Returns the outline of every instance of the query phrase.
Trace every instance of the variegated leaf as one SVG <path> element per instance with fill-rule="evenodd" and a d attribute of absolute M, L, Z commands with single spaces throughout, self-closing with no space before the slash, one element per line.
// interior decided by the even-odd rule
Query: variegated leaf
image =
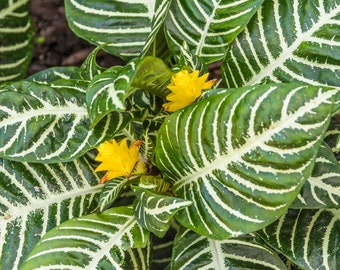
<path fill-rule="evenodd" d="M 140 138 L 143 142 L 140 149 L 140 152 L 145 162 L 150 164 L 154 163 L 154 154 L 155 142 L 151 138 L 149 135 L 149 131 L 147 128 L 142 134 L 141 138 Z"/>
<path fill-rule="evenodd" d="M 99 204 L 99 208 L 100 212 L 104 211 L 104 209 L 111 205 L 117 199 L 121 192 L 126 186 L 129 180 L 129 178 L 123 177 L 117 177 L 119 178 L 111 179 L 112 180 L 106 182 L 102 190 L 100 197 Z"/>
<path fill-rule="evenodd" d="M 81 70 L 80 75 L 82 79 L 87 80 L 92 80 L 94 77 L 95 76 L 102 73 L 102 72 L 106 70 L 106 68 L 104 68 L 98 65 L 96 60 L 97 54 L 103 47 L 106 47 L 103 44 L 102 46 L 98 46 L 90 53 L 82 64 L 81 66 Z"/>
<path fill-rule="evenodd" d="M 329 123 L 332 106 L 337 90 L 321 87 L 308 86 L 297 84 L 269 84 L 229 90 L 224 94 L 212 95 L 194 104 L 174 113 L 165 120 L 157 136 L 156 155 L 156 162 L 165 179 L 173 182 L 173 192 L 179 197 L 194 203 L 177 214 L 176 219 L 184 226 L 202 235 L 221 240 L 263 228 L 285 213 L 288 207 L 298 194 L 302 186 L 311 174 L 317 152 Z"/>
<path fill-rule="evenodd" d="M 96 207 L 101 187 L 98 184 L 99 180 L 88 162 L 83 157 L 72 162 L 67 163 L 47 164 L 20 163 L 1 159 L 0 166 L 0 269 L 18 269 L 18 266 L 33 248 L 42 235 L 62 222 L 75 217 L 81 216 L 90 212 Z"/>
<path fill-rule="evenodd" d="M 93 127 L 104 117 L 114 111 L 123 111 L 126 109 L 125 104 L 125 100 L 131 93 L 131 84 L 136 71 L 137 66 L 139 62 L 139 58 L 135 60 L 131 61 L 125 66 L 115 66 L 94 77 L 89 84 L 86 94 L 86 102 L 89 113 L 89 117 L 91 121 L 91 126 Z"/>
<path fill-rule="evenodd" d="M 31 60 L 34 41 L 34 29 L 29 13 L 28 4 L 29 0 L 3 0 L 0 6 L 0 83 L 3 82 L 21 79 L 25 77 Z"/>
<path fill-rule="evenodd" d="M 151 4 L 154 1 L 155 6 L 154 9 L 154 14 L 151 23 L 151 31 L 148 36 L 144 45 L 141 55 L 142 56 L 148 55 L 149 52 L 153 52 L 151 56 L 160 56 L 162 55 L 157 55 L 156 51 L 160 52 L 159 49 L 162 49 L 162 52 L 167 51 L 167 45 L 162 27 L 170 6 L 172 0 L 155 0 L 151 0 Z M 158 48 L 152 48 L 152 46 L 158 46 Z M 159 44 L 159 41 L 163 42 L 163 44 Z M 167 58 L 160 58 L 164 60 Z M 170 54 L 167 55 L 171 58 Z M 150 6 L 150 0 L 149 3 Z"/>
<path fill-rule="evenodd" d="M 136 199 L 134 207 L 135 209 L 135 216 L 139 224 L 146 229 L 154 234 L 159 237 L 163 237 L 169 228 L 173 217 L 178 211 L 192 204 L 192 202 L 188 201 L 178 198 L 161 195 L 140 187 L 134 186 L 133 190 L 136 196 Z"/>
<path fill-rule="evenodd" d="M 85 106 L 85 90 L 88 84 L 84 81 L 66 80 L 59 80 L 48 85 L 26 81 L 17 82 L 10 85 L 4 85 L 0 90 L 0 131 L 2 135 L 0 138 L 0 156 L 14 160 L 20 161 L 37 162 L 61 162 L 72 160 L 82 155 L 86 152 L 114 135 L 129 122 L 132 116 L 128 113 L 121 113 L 110 114 L 97 125 L 94 129 L 90 129 L 90 123 L 87 110 Z"/>
<path fill-rule="evenodd" d="M 337 114 L 332 120 L 329 127 L 328 131 L 326 132 L 325 141 L 330 147 L 332 151 L 336 156 L 339 161 L 340 147 L 340 124 L 339 117 Z"/>
<path fill-rule="evenodd" d="M 172 54 L 170 50 L 169 49 L 165 36 L 164 29 L 160 29 L 157 34 L 155 38 L 149 48 L 148 52 L 144 53 L 143 52 L 143 56 L 151 56 L 156 57 L 163 60 L 164 62 L 169 63 L 170 63 L 172 58 Z M 169 3 L 170 4 L 171 0 Z"/>
<path fill-rule="evenodd" d="M 123 2 L 119 0 L 98 0 L 94 1 L 76 0 L 65 0 L 65 6 L 66 16 L 70 27 L 77 35 L 96 45 L 106 44 L 103 49 L 126 60 L 131 59 L 147 51 L 154 39 L 165 18 L 165 15 L 171 0 L 127 0 Z"/>
<path fill-rule="evenodd" d="M 91 214 L 70 220 L 63 223 L 54 229 L 50 230 L 37 244 L 21 266 L 20 270 L 29 270 L 34 269 L 38 270 L 57 269 L 142 269 L 148 269 L 148 254 L 140 249 L 147 246 L 149 239 L 149 233 L 141 228 L 136 221 L 133 215 L 133 211 L 131 207 L 119 207 L 112 208 L 100 214 Z M 139 249 L 136 254 L 131 249 Z"/>
<path fill-rule="evenodd" d="M 340 0 L 325 1 L 319 0 L 309 0 L 305 1 L 267 0 L 261 7 L 243 32 L 233 43 L 223 63 L 223 78 L 226 87 L 237 87 L 271 81 L 276 82 L 288 82 L 299 81 L 313 85 L 318 84 L 340 86 L 340 16 Z"/>
<path fill-rule="evenodd" d="M 134 92 L 129 97 L 126 101 L 126 107 L 129 112 L 133 114 L 133 118 L 131 122 L 115 137 L 117 141 L 125 137 L 129 138 L 132 141 L 142 139 L 146 131 L 148 132 L 148 136 L 154 141 L 155 141 L 156 134 L 162 123 L 167 115 L 162 108 L 162 104 L 165 103 L 163 99 L 152 94 L 144 91 L 144 90 L 139 89 Z"/>
<path fill-rule="evenodd" d="M 166 21 L 166 36 L 170 47 L 174 55 L 179 55 L 180 48 L 183 46 L 183 42 L 187 43 L 193 55 L 199 56 L 209 63 L 222 59 L 225 55 L 228 47 L 233 40 L 243 29 L 247 24 L 252 16 L 261 5 L 264 0 L 245 0 L 231 1 L 227 0 L 217 1 L 213 1 L 205 0 L 201 1 L 195 0 L 173 0 Z"/>
<path fill-rule="evenodd" d="M 188 269 L 222 269 L 226 270 L 239 269 L 251 269 L 266 270 L 268 269 L 283 270 L 287 269 L 284 264 L 277 255 L 270 249 L 255 242 L 251 236 L 247 235 L 241 237 L 233 238 L 222 241 L 213 240 L 195 233 L 189 230 L 181 228 L 175 239 L 174 244 L 171 265 L 171 270 Z"/>
<path fill-rule="evenodd" d="M 277 221 L 259 232 L 260 236 L 270 245 L 278 251 L 284 254 L 293 262 L 303 269 L 312 270 L 318 269 L 321 270 L 332 270 L 338 269 L 340 253 L 339 243 L 340 239 L 340 209 L 320 209 L 312 210 L 304 209 L 300 210 L 296 209 L 291 209 Z"/>
<path fill-rule="evenodd" d="M 195 70 L 199 70 L 199 74 L 201 75 L 205 73 L 209 72 L 208 68 L 203 59 L 202 58 L 195 55 L 191 52 L 189 47 L 187 43 L 183 42 L 185 43 L 180 48 L 180 53 L 178 61 L 178 66 L 181 67 L 187 67 L 191 70 L 193 71 Z"/>
<path fill-rule="evenodd" d="M 325 143 L 320 148 L 318 153 L 311 177 L 307 181 L 304 185 L 300 193 L 296 199 L 290 207 L 291 208 L 339 208 L 340 204 L 340 165 L 330 149 Z"/>
<path fill-rule="evenodd" d="M 41 71 L 34 74 L 30 76 L 26 79 L 25 80 L 34 82 L 42 84 L 48 84 L 58 80 L 69 80 L 73 81 L 79 79 L 80 79 L 80 71 L 81 71 L 79 67 L 53 67 Z"/>

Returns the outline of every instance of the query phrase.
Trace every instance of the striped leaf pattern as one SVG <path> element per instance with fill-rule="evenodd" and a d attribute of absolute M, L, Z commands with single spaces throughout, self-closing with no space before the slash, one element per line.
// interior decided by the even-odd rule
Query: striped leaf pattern
<path fill-rule="evenodd" d="M 170 6 L 172 0 L 152 0 L 151 2 L 153 1 L 155 2 L 154 13 L 151 23 L 151 31 L 148 36 L 146 40 L 144 47 L 143 45 L 143 50 L 141 55 L 143 56 L 147 55 L 151 53 L 152 56 L 159 56 L 153 52 L 160 50 L 162 50 L 157 52 L 165 51 L 163 50 L 166 49 L 161 47 L 168 44 L 166 44 L 165 39 L 163 44 L 159 44 L 159 42 L 155 40 L 160 38 L 164 40 L 164 35 L 162 31 L 160 31 L 161 28 L 163 24 Z M 160 48 L 157 48 L 152 46 L 156 46 Z M 149 3 L 150 4 L 150 0 Z"/>
<path fill-rule="evenodd" d="M 325 141 L 329 146 L 334 154 L 338 157 L 339 157 L 340 149 L 340 122 L 336 119 L 338 119 L 338 115 L 337 114 L 333 115 L 335 116 L 332 120 L 329 127 L 328 131 L 326 132 Z"/>
<path fill-rule="evenodd" d="M 284 264 L 276 254 L 271 250 L 255 242 L 251 236 L 247 235 L 240 237 L 219 241 L 213 240 L 203 236 L 201 236 L 189 230 L 181 228 L 175 239 L 172 257 L 171 266 L 171 270 L 188 269 L 222 269 L 226 270 L 230 269 L 251 269 L 268 270 L 270 269 L 283 270 L 287 269 Z"/>
<path fill-rule="evenodd" d="M 166 36 L 170 47 L 174 55 L 179 55 L 180 49 L 183 45 L 183 41 L 187 43 L 192 54 L 201 57 L 208 63 L 210 63 L 221 59 L 225 56 L 227 49 L 236 36 L 240 33 L 249 21 L 252 16 L 261 5 L 264 0 L 241 0 L 235 1 L 223 0 L 217 1 L 205 0 L 201 1 L 195 0 L 173 0 L 166 21 Z"/>
<path fill-rule="evenodd" d="M 202 235 L 221 240 L 260 229 L 272 222 L 285 212 L 311 174 L 317 152 L 329 123 L 333 97 L 338 92 L 328 88 L 290 84 L 269 84 L 242 88 L 227 91 L 226 95 L 221 94 L 208 97 L 169 116 L 164 122 L 158 134 L 156 149 L 156 162 L 164 177 L 173 182 L 173 192 L 179 197 L 194 203 L 180 212 L 175 217 L 182 225 Z"/>
<path fill-rule="evenodd" d="M 151 137 L 149 135 L 149 130 L 147 129 L 142 133 L 141 137 L 141 141 L 142 139 L 143 143 L 140 149 L 140 152 L 145 162 L 150 164 L 154 163 L 154 152 L 155 144 Z"/>
<path fill-rule="evenodd" d="M 304 209 L 300 210 L 296 209 L 290 209 L 287 213 L 274 223 L 258 233 L 265 241 L 279 252 L 281 252 L 293 262 L 301 267 L 302 269 L 313 270 L 317 269 L 322 270 L 332 270 L 338 269 L 340 252 L 339 246 L 340 236 L 340 209 L 320 209 L 312 210 Z"/>
<path fill-rule="evenodd" d="M 98 0 L 94 1 L 78 0 L 65 0 L 65 6 L 66 16 L 70 27 L 77 35 L 96 45 L 108 44 L 103 49 L 126 60 L 131 59 L 139 55 L 144 51 L 145 52 L 152 42 L 156 34 L 164 19 L 164 15 L 171 0 L 128 0 L 124 1 L 116 0 Z"/>
<path fill-rule="evenodd" d="M 88 162 L 83 157 L 72 162 L 67 163 L 45 164 L 21 163 L 0 159 L 0 240 L 0 269 L 18 269 L 18 265 L 28 254 L 42 235 L 62 222 L 71 218 L 81 216 L 88 213 L 95 208 L 101 188 L 97 185 L 99 180 Z"/>
<path fill-rule="evenodd" d="M 78 67 L 53 67 L 46 69 L 39 72 L 35 73 L 27 78 L 25 80 L 34 82 L 42 84 L 47 84 L 60 80 L 75 80 L 80 79 L 80 68 Z"/>
<path fill-rule="evenodd" d="M 192 202 L 183 200 L 183 199 L 160 195 L 146 189 L 140 187 L 134 186 L 133 189 L 137 199 L 134 206 L 135 210 L 135 216 L 139 224 L 146 229 L 154 234 L 159 237 L 163 237 L 169 228 L 173 217 L 178 211 L 192 204 Z"/>
<path fill-rule="evenodd" d="M 28 0 L 3 0 L 0 6 L 0 83 L 2 82 L 16 80 L 25 77 L 31 60 L 33 48 L 34 36 L 34 31 L 28 8 Z"/>
<path fill-rule="evenodd" d="M 80 77 L 85 80 L 89 80 L 91 81 L 94 77 L 95 76 L 101 73 L 107 69 L 98 65 L 96 60 L 97 54 L 105 45 L 101 45 L 103 46 L 98 46 L 90 53 L 82 64 L 81 67 Z"/>
<path fill-rule="evenodd" d="M 0 88 L 0 130 L 2 135 L 0 139 L 0 156 L 18 161 L 41 162 L 63 162 L 72 160 L 82 155 L 89 150 L 105 140 L 111 137 L 127 124 L 131 117 L 129 113 L 119 114 L 121 113 L 110 114 L 97 125 L 95 129 L 90 129 L 90 123 L 86 106 L 85 105 L 85 93 L 88 82 L 75 80 L 58 80 L 48 85 L 26 81 L 17 82 Z"/>
<path fill-rule="evenodd" d="M 140 249 L 146 247 L 149 240 L 149 234 L 140 227 L 134 218 L 132 207 L 118 207 L 112 208 L 100 214 L 91 214 L 70 220 L 65 222 L 56 228 L 49 231 L 34 248 L 21 267 L 21 270 L 42 269 L 40 270 L 57 269 L 123 269 L 148 269 L 148 264 L 147 253 Z M 138 252 L 133 252 L 132 248 L 138 249 Z"/>
<path fill-rule="evenodd" d="M 233 43 L 225 59 L 222 72 L 224 81 L 226 87 L 237 87 L 256 84 L 263 82 L 288 82 L 299 81 L 311 84 L 318 84 L 340 86 L 340 71 L 339 67 L 340 61 L 340 16 L 340 0 L 332 0 L 328 1 L 316 0 L 301 1 L 295 0 L 270 0 L 265 1 L 245 30 Z"/>
<path fill-rule="evenodd" d="M 339 208 L 340 204 L 340 165 L 330 149 L 325 143 L 320 147 L 312 175 L 304 185 L 300 193 L 296 199 L 290 207 L 291 208 Z"/>
<path fill-rule="evenodd" d="M 139 60 L 129 62 L 126 66 L 115 66 L 94 77 L 89 84 L 86 94 L 86 102 L 92 127 L 96 125 L 101 119 L 113 111 L 123 111 L 126 109 L 125 105 L 125 101 L 131 91 L 131 85 Z"/>
<path fill-rule="evenodd" d="M 107 207 L 111 206 L 118 197 L 123 189 L 126 187 L 129 180 L 129 178 L 123 177 L 117 177 L 119 178 L 111 179 L 112 180 L 106 182 L 103 188 L 100 196 L 99 207 L 100 212 L 104 211 Z"/>

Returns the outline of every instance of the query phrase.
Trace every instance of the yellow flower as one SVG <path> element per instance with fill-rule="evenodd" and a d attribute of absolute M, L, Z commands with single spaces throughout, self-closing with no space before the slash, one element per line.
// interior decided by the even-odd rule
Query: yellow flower
<path fill-rule="evenodd" d="M 165 98 L 170 102 L 163 104 L 165 111 L 173 112 L 180 109 L 185 107 L 191 104 L 202 94 L 202 90 L 210 89 L 216 80 L 206 81 L 209 74 L 207 73 L 199 77 L 199 72 L 200 71 L 196 70 L 190 74 L 187 70 L 183 70 L 174 74 L 171 79 L 171 82 L 168 87 L 172 92 Z"/>
<path fill-rule="evenodd" d="M 145 164 L 140 160 L 139 151 L 142 141 L 137 141 L 133 143 L 128 148 L 127 141 L 125 137 L 119 144 L 114 140 L 107 141 L 103 143 L 97 148 L 99 152 L 96 158 L 96 162 L 97 161 L 103 162 L 96 168 L 95 172 L 102 171 L 107 171 L 100 183 L 104 183 L 108 180 L 118 177 L 122 176 L 129 177 L 132 173 L 136 166 L 138 169 L 138 173 L 142 173 L 145 168 Z M 140 164 L 137 166 L 138 163 L 142 163 Z"/>

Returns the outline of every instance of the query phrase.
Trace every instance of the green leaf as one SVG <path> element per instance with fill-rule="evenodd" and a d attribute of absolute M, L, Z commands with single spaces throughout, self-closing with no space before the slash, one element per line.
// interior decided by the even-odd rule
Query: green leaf
<path fill-rule="evenodd" d="M 169 69 L 165 64 L 162 59 L 154 57 L 148 56 L 143 59 L 140 64 L 138 68 L 134 79 L 132 83 L 133 87 L 137 87 L 156 95 L 164 98 L 171 92 L 166 88 L 170 82 L 171 77 L 173 73 Z"/>
<path fill-rule="evenodd" d="M 166 41 L 163 28 L 164 28 L 164 22 L 170 6 L 172 0 L 153 0 L 147 4 L 155 5 L 154 10 L 155 12 L 152 19 L 151 26 L 151 31 L 146 40 L 141 56 L 145 56 L 152 52 L 153 52 L 153 56 L 161 57 L 164 60 L 171 57 Z M 164 58 L 160 56 L 165 56 Z"/>
<path fill-rule="evenodd" d="M 29 15 L 28 0 L 18 0 L 16 1 L 4 1 L 0 7 L 0 82 L 11 81 L 21 79 L 25 77 L 32 57 L 34 38 L 34 28 L 31 19 Z"/>
<path fill-rule="evenodd" d="M 18 265 L 29 253 L 42 235 L 62 222 L 88 213 L 96 207 L 101 187 L 98 184 L 99 180 L 88 161 L 82 157 L 72 162 L 51 164 L 43 164 L 21 163 L 0 159 L 0 240 L 0 269 L 18 269 Z"/>
<path fill-rule="evenodd" d="M 96 60 L 97 54 L 105 45 L 101 45 L 103 46 L 98 46 L 90 53 L 82 64 L 81 67 L 81 71 L 80 76 L 85 80 L 92 80 L 94 77 L 95 76 L 103 72 L 103 71 L 107 69 L 98 65 Z"/>
<path fill-rule="evenodd" d="M 65 5 L 66 17 L 72 31 L 89 42 L 98 45 L 107 44 L 103 49 L 126 60 L 129 60 L 143 54 L 148 50 L 164 20 L 170 1 L 171 0 L 141 0 L 124 2 L 116 0 L 96 0 L 92 1 L 78 0 L 66 0 Z"/>
<path fill-rule="evenodd" d="M 90 129 L 90 123 L 87 110 L 85 106 L 85 90 L 88 82 L 75 80 L 58 80 L 49 85 L 26 81 L 23 81 L 5 85 L 0 89 L 0 131 L 2 135 L 0 138 L 0 156 L 18 161 L 41 162 L 63 162 L 72 160 L 82 155 L 89 150 L 110 138 L 126 125 L 132 116 L 128 113 L 120 113 L 110 114 L 97 125 L 94 129 Z"/>
<path fill-rule="evenodd" d="M 114 111 L 123 111 L 126 109 L 125 104 L 125 100 L 131 93 L 131 84 L 136 71 L 137 66 L 140 59 L 131 60 L 126 66 L 115 66 L 94 77 L 88 87 L 86 94 L 86 102 L 89 113 L 89 117 L 91 121 L 91 127 L 93 127 L 102 119 L 107 115 Z"/>
<path fill-rule="evenodd" d="M 21 267 L 20 270 L 43 269 L 136 269 L 147 269 L 146 262 L 148 261 L 143 252 L 132 253 L 130 248 L 145 248 L 149 240 L 149 233 L 141 228 L 136 221 L 133 215 L 133 211 L 131 207 L 118 207 L 107 210 L 101 214 L 91 214 L 67 221 L 48 232 L 34 248 Z M 140 267 L 144 264 L 144 268 Z M 141 257 L 135 257 L 136 255 Z"/>
<path fill-rule="evenodd" d="M 340 209 L 327 209 L 309 210 L 305 209 L 301 210 L 295 209 L 291 209 L 283 216 L 278 220 L 258 233 L 265 241 L 279 252 L 281 252 L 293 262 L 302 268 L 312 270 L 318 269 L 322 270 L 338 268 L 340 252 L 339 246 L 340 236 Z"/>
<path fill-rule="evenodd" d="M 180 48 L 183 46 L 183 42 L 187 43 L 193 55 L 201 57 L 206 63 L 210 63 L 222 59 L 225 55 L 230 44 L 248 23 L 250 19 L 263 2 L 263 0 L 229 1 L 221 1 L 213 2 L 206 0 L 201 1 L 195 0 L 173 0 L 170 8 L 169 13 L 166 19 L 166 36 L 170 47 L 174 55 L 179 55 Z"/>
<path fill-rule="evenodd" d="M 136 196 L 136 199 L 134 207 L 135 209 L 135 216 L 139 224 L 146 229 L 154 234 L 159 237 L 163 237 L 169 228 L 171 224 L 171 220 L 176 213 L 180 210 L 192 204 L 192 202 L 181 199 L 163 195 L 157 194 L 153 192 L 137 186 L 133 186 L 133 190 Z"/>
<path fill-rule="evenodd" d="M 303 186 L 302 190 L 296 199 L 290 207 L 291 208 L 338 208 L 340 204 L 340 165 L 337 160 L 334 156 L 330 148 L 324 143 L 319 149 L 312 175 Z"/>
<path fill-rule="evenodd" d="M 325 141 L 329 146 L 334 154 L 338 157 L 336 158 L 339 159 L 340 147 L 340 122 L 336 119 L 338 119 L 338 115 L 335 115 L 335 117 L 333 117 L 329 127 L 328 131 L 326 132 Z M 338 98 L 337 101 L 339 100 Z"/>
<path fill-rule="evenodd" d="M 29 81 L 30 81 L 42 84 L 48 84 L 58 80 L 63 80 L 61 79 L 70 80 L 76 80 L 81 78 L 79 76 L 80 72 L 80 68 L 78 67 L 53 67 L 41 71 L 36 73 L 24 80 Z"/>
<path fill-rule="evenodd" d="M 287 269 L 284 264 L 276 254 L 271 250 L 255 242 L 251 236 L 247 235 L 241 237 L 233 238 L 222 241 L 213 240 L 197 234 L 192 231 L 181 228 L 175 239 L 171 264 L 171 270 L 188 269 L 256 269 L 263 270 L 268 269 L 285 270 Z"/>
<path fill-rule="evenodd" d="M 169 49 L 165 36 L 164 30 L 164 25 L 161 26 L 163 29 L 159 30 L 149 49 L 146 53 L 143 53 L 143 56 L 151 56 L 156 57 L 161 59 L 166 63 L 167 63 L 171 62 L 172 58 L 172 54 L 170 50 Z M 169 3 L 171 2 L 170 0 Z"/>
<path fill-rule="evenodd" d="M 131 179 L 124 177 L 117 177 L 119 178 L 112 179 L 109 181 L 107 181 L 103 187 L 102 191 L 100 196 L 99 207 L 100 212 L 104 211 L 104 209 L 112 204 L 117 199 L 121 192 L 126 186 L 128 182 Z"/>
<path fill-rule="evenodd" d="M 147 163 L 152 164 L 154 163 L 154 154 L 155 144 L 151 137 L 149 135 L 149 131 L 147 128 L 142 134 L 140 139 L 141 139 L 143 143 L 142 144 L 139 151 L 142 156 L 143 160 Z"/>
<path fill-rule="evenodd" d="M 298 194 L 302 186 L 311 174 L 317 152 L 329 123 L 332 109 L 332 101 L 338 91 L 327 88 L 297 84 L 269 84 L 229 90 L 222 94 L 213 95 L 174 113 L 165 120 L 158 134 L 156 149 L 156 162 L 165 180 L 173 181 L 173 191 L 176 196 L 194 202 L 191 206 L 179 212 L 176 218 L 182 225 L 202 235 L 221 240 L 260 229 L 272 222 L 284 213 Z"/>
<path fill-rule="evenodd" d="M 326 85 L 340 86 L 340 42 L 339 38 L 340 26 L 340 0 L 324 1 L 317 1 L 311 0 L 299 1 L 269 0 L 264 2 L 262 7 L 248 24 L 245 30 L 233 43 L 222 65 L 223 80 L 226 87 L 237 87 L 256 84 L 270 81 L 275 82 L 292 82 L 299 81 L 310 84 L 317 85 L 321 84 Z"/>
<path fill-rule="evenodd" d="M 202 58 L 192 54 L 188 46 L 184 41 L 184 43 L 180 49 L 180 53 L 177 65 L 182 68 L 192 70 L 190 71 L 199 70 L 199 72 L 200 76 L 208 72 L 209 72 L 207 65 L 205 63 Z"/>

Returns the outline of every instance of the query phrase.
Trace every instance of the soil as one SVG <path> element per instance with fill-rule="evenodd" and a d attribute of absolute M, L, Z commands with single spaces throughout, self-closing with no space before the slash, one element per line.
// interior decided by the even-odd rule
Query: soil
<path fill-rule="evenodd" d="M 80 66 L 87 56 L 95 47 L 84 40 L 76 36 L 69 28 L 65 15 L 64 0 L 30 0 L 30 10 L 33 22 L 35 26 L 35 44 L 32 61 L 28 72 L 29 75 L 53 66 Z M 98 52 L 97 60 L 98 64 L 104 67 L 110 67 L 116 65 L 122 65 L 125 63 L 119 58 L 111 55 L 102 51 Z M 209 66 L 211 74 L 211 78 L 215 78 L 219 79 L 221 76 L 220 67 L 220 63 L 215 63 Z"/>
<path fill-rule="evenodd" d="M 33 22 L 35 26 L 35 44 L 32 61 L 28 73 L 32 74 L 50 67 L 57 66 L 80 66 L 87 56 L 95 47 L 84 40 L 76 36 L 70 29 L 65 17 L 64 0 L 30 0 L 30 10 Z M 104 52 L 99 52 L 97 60 L 99 65 L 106 67 L 125 64 L 121 59 Z"/>

